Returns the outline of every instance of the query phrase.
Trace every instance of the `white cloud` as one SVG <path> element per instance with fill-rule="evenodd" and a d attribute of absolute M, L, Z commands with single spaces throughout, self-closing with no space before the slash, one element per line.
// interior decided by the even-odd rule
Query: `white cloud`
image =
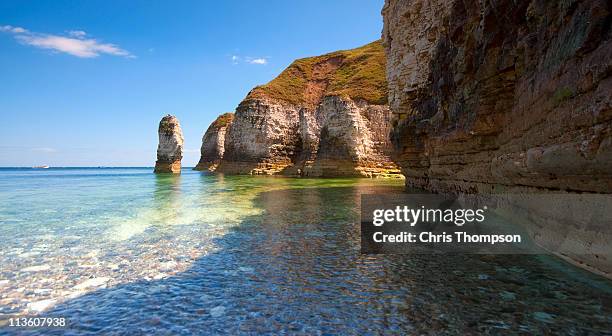
<path fill-rule="evenodd" d="M 255 59 L 251 59 L 247 60 L 248 63 L 253 64 L 258 64 L 263 65 L 267 64 L 267 59 L 263 58 L 253 58 Z"/>
<path fill-rule="evenodd" d="M 16 27 L 8 25 L 3 25 L 5 26 L 0 26 L 0 31 L 5 32 L 14 33 L 16 34 L 25 33 L 29 32 L 25 29 L 20 27 Z"/>
<path fill-rule="evenodd" d="M 87 58 L 97 57 L 101 54 L 107 54 L 117 56 L 131 57 L 131 54 L 115 45 L 100 43 L 94 39 L 76 39 L 53 35 L 42 35 L 38 36 L 32 35 L 18 35 L 17 39 L 23 43 L 43 49 L 48 49 L 73 55 L 78 57 Z"/>
<path fill-rule="evenodd" d="M 68 31 L 69 35 L 70 35 L 77 38 L 83 38 L 87 35 L 85 31 L 79 30 Z"/>
<path fill-rule="evenodd" d="M 267 57 L 260 57 L 254 58 L 256 57 L 244 57 L 237 55 L 231 55 L 231 58 L 232 64 L 238 64 L 242 62 L 249 64 L 265 65 L 269 62 Z"/>
<path fill-rule="evenodd" d="M 132 58 L 136 57 L 129 52 L 121 48 L 114 44 L 106 43 L 102 43 L 95 39 L 91 38 L 86 38 L 86 32 L 79 30 L 71 31 L 67 32 L 69 36 L 62 36 L 50 34 L 34 33 L 20 27 L 6 26 L 0 26 L 0 31 L 5 32 L 12 33 L 17 40 L 22 43 L 28 45 L 43 49 L 66 53 L 77 57 L 86 58 L 91 58 L 99 56 L 102 54 Z"/>

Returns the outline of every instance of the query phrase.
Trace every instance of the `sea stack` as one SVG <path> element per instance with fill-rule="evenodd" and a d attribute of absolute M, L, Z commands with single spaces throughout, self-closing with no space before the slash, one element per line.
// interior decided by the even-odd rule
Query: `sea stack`
<path fill-rule="evenodd" d="M 164 116 L 160 122 L 158 131 L 159 137 L 159 143 L 157 151 L 157 159 L 154 172 L 157 173 L 171 173 L 180 174 L 181 170 L 181 163 L 184 139 L 179 121 L 175 116 L 169 115 Z"/>
<path fill-rule="evenodd" d="M 201 154 L 200 160 L 194 170 L 202 170 L 215 171 L 223 156 L 226 148 L 224 147 L 226 131 L 232 122 L 234 117 L 234 113 L 225 113 L 216 118 L 214 122 L 207 129 L 202 139 Z"/>

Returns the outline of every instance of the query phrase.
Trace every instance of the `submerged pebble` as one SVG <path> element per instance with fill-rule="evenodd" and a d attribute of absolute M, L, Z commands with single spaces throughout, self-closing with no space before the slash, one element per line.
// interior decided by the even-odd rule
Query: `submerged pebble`
<path fill-rule="evenodd" d="M 95 278 L 89 279 L 73 287 L 75 290 L 79 290 L 86 289 L 92 287 L 98 287 L 103 285 L 107 283 L 110 279 L 111 278 L 105 277 L 101 277 L 99 278 Z"/>
<path fill-rule="evenodd" d="M 168 274 L 164 273 L 160 273 L 156 274 L 153 278 L 155 280 L 163 279 L 164 278 L 168 277 Z"/>
<path fill-rule="evenodd" d="M 174 270 L 178 265 L 175 261 L 169 261 L 161 264 L 160 263 L 159 269 L 160 271 L 164 271 L 165 272 Z"/>
<path fill-rule="evenodd" d="M 36 289 L 34 290 L 34 294 L 41 295 L 46 295 L 51 293 L 52 291 L 52 289 L 48 288 L 39 288 L 41 289 Z"/>
<path fill-rule="evenodd" d="M 225 314 L 225 307 L 223 306 L 217 306 L 215 307 L 210 309 L 210 315 L 215 318 L 222 316 Z"/>
<path fill-rule="evenodd" d="M 56 303 L 58 301 L 54 299 L 46 299 L 48 300 L 43 300 L 29 303 L 27 306 L 29 310 L 39 312 L 41 312 L 45 310 Z"/>
<path fill-rule="evenodd" d="M 533 313 L 533 317 L 537 320 L 541 322 L 548 323 L 553 323 L 554 317 L 554 315 L 544 312 L 539 311 Z"/>
<path fill-rule="evenodd" d="M 500 296 L 503 300 L 507 301 L 511 301 L 516 299 L 516 294 L 512 292 L 504 291 L 500 293 Z"/>
<path fill-rule="evenodd" d="M 24 268 L 20 271 L 25 272 L 37 272 L 46 271 L 50 269 L 50 266 L 48 265 L 35 265 L 37 266 L 32 266 Z"/>

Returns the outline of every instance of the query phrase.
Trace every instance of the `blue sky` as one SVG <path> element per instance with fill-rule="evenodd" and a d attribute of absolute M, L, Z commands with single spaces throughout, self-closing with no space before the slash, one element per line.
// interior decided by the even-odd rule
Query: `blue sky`
<path fill-rule="evenodd" d="M 0 135 L 0 166 L 29 166 L 45 164 L 53 166 L 150 166 L 154 164 L 157 141 L 157 125 L 163 115 L 170 113 L 180 118 L 185 138 L 184 166 L 193 166 L 198 161 L 202 134 L 210 123 L 220 113 L 234 110 L 251 88 L 270 81 L 295 59 L 359 46 L 380 38 L 382 23 L 380 13 L 384 0 L 233 1 L 8 1 L 0 1 L 0 112 L 3 126 Z"/>

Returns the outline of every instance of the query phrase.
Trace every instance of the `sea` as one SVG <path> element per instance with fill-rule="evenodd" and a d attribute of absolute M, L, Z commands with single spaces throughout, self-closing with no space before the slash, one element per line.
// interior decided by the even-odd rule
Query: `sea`
<path fill-rule="evenodd" d="M 425 255 L 360 254 L 360 196 L 369 193 L 401 193 L 405 191 L 402 180 L 342 178 L 317 179 L 251 176 L 227 176 L 184 169 L 180 175 L 156 175 L 150 168 L 0 168 L 0 334 L 141 335 L 251 335 L 256 334 L 319 335 L 404 335 L 528 334 L 601 335 L 612 332 L 612 282 L 548 255 L 477 255 L 455 254 Z M 44 329 L 11 327 L 15 318 L 36 317 L 65 318 L 66 326 Z"/>

